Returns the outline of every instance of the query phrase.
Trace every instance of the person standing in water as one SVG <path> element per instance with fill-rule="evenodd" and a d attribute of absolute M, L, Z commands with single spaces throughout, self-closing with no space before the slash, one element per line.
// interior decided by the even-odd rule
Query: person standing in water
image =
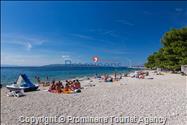
<path fill-rule="evenodd" d="M 117 73 L 115 71 L 114 80 L 118 79 L 117 78 Z"/>

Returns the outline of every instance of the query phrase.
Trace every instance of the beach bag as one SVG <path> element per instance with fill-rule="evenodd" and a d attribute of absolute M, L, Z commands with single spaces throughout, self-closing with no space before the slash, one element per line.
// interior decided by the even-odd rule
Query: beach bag
<path fill-rule="evenodd" d="M 82 91 L 79 89 L 73 90 L 77 93 L 80 93 Z"/>

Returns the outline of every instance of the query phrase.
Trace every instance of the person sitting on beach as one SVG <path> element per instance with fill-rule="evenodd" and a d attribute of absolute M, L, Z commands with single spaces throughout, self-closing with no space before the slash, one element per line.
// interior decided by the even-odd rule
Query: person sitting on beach
<path fill-rule="evenodd" d="M 139 79 L 144 79 L 144 75 L 139 75 Z"/>
<path fill-rule="evenodd" d="M 76 80 L 74 84 L 74 89 L 80 89 L 81 87 L 79 80 Z"/>
<path fill-rule="evenodd" d="M 61 93 L 62 91 L 61 85 L 60 85 L 58 81 L 55 85 L 55 91 L 56 89 L 57 93 Z"/>
<path fill-rule="evenodd" d="M 144 73 L 147 75 L 145 76 L 149 76 L 149 72 Z"/>
<path fill-rule="evenodd" d="M 128 73 L 126 73 L 125 72 L 124 77 L 128 77 Z"/>
<path fill-rule="evenodd" d="M 64 87 L 61 81 L 58 81 L 58 86 L 63 89 Z"/>
<path fill-rule="evenodd" d="M 72 81 L 68 80 L 70 81 L 66 80 L 66 84 L 71 85 Z"/>
<path fill-rule="evenodd" d="M 55 83 L 55 80 L 52 80 L 52 83 Z"/>
<path fill-rule="evenodd" d="M 73 89 L 74 91 L 74 86 L 75 80 L 71 81 L 70 80 L 68 84 L 72 91 Z"/>
<path fill-rule="evenodd" d="M 71 89 L 74 90 L 79 89 L 80 88 L 79 81 L 77 80 L 73 80 L 73 81 L 71 85 Z"/>
<path fill-rule="evenodd" d="M 122 79 L 122 75 L 121 73 L 119 79 Z"/>
<path fill-rule="evenodd" d="M 105 82 L 114 82 L 116 80 L 113 78 L 108 76 L 105 78 Z"/>
<path fill-rule="evenodd" d="M 104 81 L 107 82 L 108 76 L 109 75 L 105 75 L 104 77 Z"/>
<path fill-rule="evenodd" d="M 109 82 L 113 82 L 117 81 L 117 80 L 111 77 L 109 77 Z"/>
<path fill-rule="evenodd" d="M 107 82 L 107 77 L 104 77 L 104 81 Z"/>
<path fill-rule="evenodd" d="M 69 83 L 70 88 L 74 88 L 73 87 L 75 80 L 71 81 Z"/>
<path fill-rule="evenodd" d="M 56 89 L 56 86 L 54 80 L 49 88 L 49 91 L 52 91 Z"/>
<path fill-rule="evenodd" d="M 70 86 L 66 83 L 66 84 L 63 90 L 64 93 L 71 92 L 72 90 Z"/>

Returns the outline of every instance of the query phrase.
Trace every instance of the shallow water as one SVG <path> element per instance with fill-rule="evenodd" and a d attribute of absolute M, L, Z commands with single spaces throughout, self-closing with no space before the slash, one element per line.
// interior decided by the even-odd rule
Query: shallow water
<path fill-rule="evenodd" d="M 39 76 L 41 80 L 46 80 L 47 75 L 49 78 L 49 80 L 63 80 L 78 77 L 88 76 L 92 76 L 96 74 L 102 74 L 118 72 L 118 73 L 123 72 L 128 72 L 133 70 L 133 69 L 122 67 L 124 68 L 120 68 L 102 67 L 1 67 L 1 84 L 4 85 L 11 84 L 16 81 L 20 73 L 24 74 L 23 73 L 27 75 L 32 82 L 36 82 L 35 77 L 35 76 Z"/>

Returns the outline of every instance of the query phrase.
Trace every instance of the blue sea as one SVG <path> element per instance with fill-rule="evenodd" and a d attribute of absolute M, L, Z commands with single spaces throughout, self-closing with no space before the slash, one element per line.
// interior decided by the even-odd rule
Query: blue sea
<path fill-rule="evenodd" d="M 119 68 L 109 67 L 1 67 L 1 83 L 2 85 L 6 85 L 11 84 L 16 81 L 19 75 L 19 74 L 23 74 L 23 73 L 27 75 L 31 81 L 35 83 L 36 82 L 35 77 L 35 76 L 39 76 L 41 80 L 47 81 L 46 80 L 48 75 L 49 80 L 63 80 L 80 77 L 89 76 L 93 76 L 96 74 L 101 74 L 99 75 L 106 74 L 110 74 L 115 72 L 120 73 L 124 73 L 132 71 L 133 69 L 123 67 Z"/>

